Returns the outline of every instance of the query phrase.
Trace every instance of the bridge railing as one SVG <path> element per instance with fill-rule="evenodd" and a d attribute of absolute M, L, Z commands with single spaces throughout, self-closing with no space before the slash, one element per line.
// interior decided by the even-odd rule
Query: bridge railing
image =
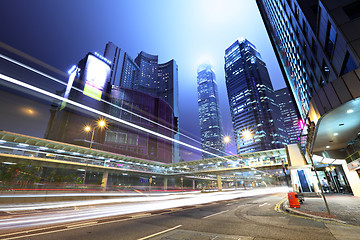
<path fill-rule="evenodd" d="M 80 156 L 74 156 L 57 153 L 43 152 L 38 150 L 26 149 L 21 149 L 7 146 L 3 145 L 0 145 L 0 154 L 23 156 L 36 158 L 40 158 L 46 160 L 57 160 L 62 161 L 79 163 L 100 166 L 119 168 L 119 170 L 135 170 L 151 172 L 156 173 L 164 173 L 165 169 L 154 166 L 148 166 L 138 165 L 135 163 L 128 163 L 128 162 L 105 159 L 94 159 L 93 156 L 86 157 Z"/>

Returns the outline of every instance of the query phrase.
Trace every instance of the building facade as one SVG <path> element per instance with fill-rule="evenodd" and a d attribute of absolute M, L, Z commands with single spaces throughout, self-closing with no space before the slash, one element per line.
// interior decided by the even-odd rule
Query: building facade
<path fill-rule="evenodd" d="M 279 108 L 276 104 L 274 98 L 275 97 L 271 81 L 265 64 L 262 60 L 260 54 L 252 43 L 245 39 L 241 39 L 235 41 L 225 52 L 225 74 L 227 90 L 235 137 L 236 137 L 238 153 L 251 152 L 280 148 L 284 146 L 286 137 Z"/>
<path fill-rule="evenodd" d="M 174 143 L 155 134 L 160 134 L 173 139 L 177 124 L 172 107 L 163 99 L 143 92 L 111 84 L 121 79 L 116 70 L 112 71 L 113 62 L 98 54 L 88 53 L 69 74 L 68 85 L 66 89 L 58 93 L 67 99 L 90 108 L 95 111 L 85 111 L 82 107 L 62 101 L 53 103 L 47 129 L 45 134 L 45 138 L 84 146 L 111 152 L 168 163 L 172 163 L 174 156 Z M 89 133 L 84 131 L 86 124 L 96 128 L 96 123 L 100 116 L 94 112 L 99 111 L 113 116 L 118 120 L 108 119 L 107 128 L 97 128 L 92 137 Z M 133 124 L 151 130 L 154 134 L 146 133 L 128 125 Z M 128 74 L 125 67 L 120 72 L 122 76 Z M 112 48 L 116 53 L 118 48 Z M 117 58 L 111 60 L 119 61 Z M 126 62 L 126 53 L 125 58 L 123 62 Z"/>
<path fill-rule="evenodd" d="M 157 55 L 152 55 L 142 51 L 138 55 L 134 61 L 128 54 L 128 53 L 122 50 L 111 42 L 106 45 L 104 56 L 113 61 L 110 80 L 112 85 L 126 88 L 136 90 L 140 92 L 149 94 L 155 97 L 158 97 L 168 103 L 173 110 L 174 114 L 175 127 L 174 130 L 175 132 L 174 139 L 179 141 L 178 126 L 179 111 L 178 92 L 178 67 L 174 59 L 165 63 L 159 64 Z M 180 159 L 179 148 L 178 144 L 174 142 L 174 162 L 178 162 Z"/>
<path fill-rule="evenodd" d="M 179 121 L 178 78 L 178 67 L 174 59 L 162 64 L 158 64 L 158 56 L 149 54 L 143 51 L 141 51 L 135 59 L 135 63 L 138 65 L 140 70 L 139 75 L 138 83 L 134 85 L 134 89 L 156 96 L 162 99 L 168 103 L 173 109 L 176 123 L 176 132 L 178 129 Z M 175 152 L 174 157 L 174 162 L 178 162 L 180 160 L 179 147 L 177 143 L 174 143 Z M 175 132 L 174 139 L 179 141 L 179 134 Z"/>
<path fill-rule="evenodd" d="M 336 173 L 341 166 L 346 175 L 354 195 L 360 196 L 360 181 L 356 170 L 360 175 L 360 162 L 355 162 L 360 150 L 360 121 L 355 121 L 351 119 L 360 119 L 360 31 L 360 2 L 355 0 L 310 0 L 306 1 L 290 0 L 256 0 L 257 4 L 288 87 L 295 100 L 301 116 L 306 124 L 305 133 L 307 138 L 304 144 L 308 153 L 323 163 L 332 164 L 336 158 L 339 165 L 328 176 L 333 175 L 340 179 Z M 327 180 L 337 186 L 345 186 L 346 184 L 328 177 Z M 331 159 L 327 162 L 323 162 L 324 158 Z"/>
<path fill-rule="evenodd" d="M 219 107 L 218 92 L 215 74 L 210 64 L 203 64 L 198 67 L 197 72 L 197 81 L 199 114 L 200 128 L 201 141 L 202 149 L 213 154 L 223 156 L 225 151 L 224 147 L 224 143 L 223 136 L 224 138 L 223 129 L 221 115 Z M 206 153 L 202 152 L 202 159 L 215 157 L 216 156 Z"/>
<path fill-rule="evenodd" d="M 298 108 L 302 118 L 306 120 L 310 107 L 310 101 L 316 92 L 339 77 L 358 68 L 360 64 L 360 51 L 358 46 L 359 36 L 349 30 L 350 28 L 358 29 L 360 25 L 359 21 L 353 21 L 359 18 L 355 10 L 360 8 L 358 1 L 351 0 L 339 1 L 323 1 L 319 0 L 307 1 L 285 0 L 276 1 L 274 0 L 256 0 L 268 33 L 288 86 L 295 99 Z"/>
<path fill-rule="evenodd" d="M 111 66 L 110 81 L 111 85 L 124 87 L 132 89 L 137 89 L 137 86 L 139 79 L 140 70 L 138 66 L 134 61 L 129 55 L 129 54 L 113 43 L 112 42 L 108 42 L 105 47 L 104 53 L 104 57 L 112 62 Z"/>
<path fill-rule="evenodd" d="M 174 138 L 174 114 L 170 105 L 160 98 L 138 91 L 118 86 L 113 86 L 111 92 L 111 100 L 110 114 L 118 118 L 166 136 L 170 138 Z M 145 132 L 139 131 L 120 123 L 113 123 L 106 131 L 104 145 L 108 148 L 115 149 L 126 155 L 135 156 L 167 163 L 172 163 L 174 151 L 173 143 L 164 139 Z"/>
<path fill-rule="evenodd" d="M 287 144 L 299 143 L 301 131 L 301 126 L 302 120 L 299 119 L 294 103 L 290 94 L 287 88 L 281 88 L 283 89 L 276 90 L 275 93 L 275 100 L 280 109 L 284 125 L 284 128 L 287 133 Z"/>

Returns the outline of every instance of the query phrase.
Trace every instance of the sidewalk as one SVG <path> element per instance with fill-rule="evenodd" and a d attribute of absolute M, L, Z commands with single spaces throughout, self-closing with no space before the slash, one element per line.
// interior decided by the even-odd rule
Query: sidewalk
<path fill-rule="evenodd" d="M 313 198 L 307 197 L 304 202 L 300 207 L 295 209 L 289 207 L 288 201 L 285 201 L 283 206 L 286 211 L 297 214 L 317 218 L 332 220 L 340 222 L 342 221 L 348 224 L 360 226 L 360 198 L 351 195 L 337 194 L 325 194 L 326 199 L 330 210 L 331 215 L 328 214 L 323 198 Z"/>

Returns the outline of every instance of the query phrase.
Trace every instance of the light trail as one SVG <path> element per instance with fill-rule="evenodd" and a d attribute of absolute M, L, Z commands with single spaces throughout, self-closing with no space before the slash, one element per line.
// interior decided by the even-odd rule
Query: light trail
<path fill-rule="evenodd" d="M 203 152 L 222 159 L 228 161 L 228 159 L 226 158 L 201 149 L 191 145 L 172 138 L 158 133 L 153 131 L 121 119 L 100 111 L 87 106 L 66 98 L 57 95 L 29 84 L 23 82 L 19 80 L 5 75 L 0 73 L 0 78 L 6 81 L 19 86 L 36 92 L 58 100 L 63 101 L 67 103 L 75 106 L 104 117 L 129 126 L 144 132 L 146 132 L 155 136 L 162 138 L 171 142 L 174 142 L 184 146 L 198 151 Z"/>
<path fill-rule="evenodd" d="M 260 195 L 289 192 L 287 187 L 280 187 L 276 188 L 259 189 L 244 191 L 219 192 L 211 193 L 206 193 L 206 197 L 202 194 L 191 194 L 185 195 L 179 194 L 173 197 L 145 198 L 148 201 L 134 202 L 130 202 L 129 198 L 127 203 L 125 200 L 122 204 L 100 205 L 96 206 L 79 208 L 75 211 L 65 211 L 37 213 L 31 216 L 22 216 L 10 215 L 11 218 L 6 218 L 0 219 L 0 229 L 13 229 L 21 227 L 33 227 L 42 225 L 68 223 L 70 222 L 90 220 L 121 215 L 144 213 L 150 211 L 154 211 L 166 209 L 177 209 L 180 207 L 197 205 L 224 200 L 230 200 L 243 197 L 259 196 Z M 54 205 L 58 204 L 58 207 L 62 207 L 62 203 L 54 203 Z M 88 204 L 95 203 L 95 201 L 88 201 Z"/>
<path fill-rule="evenodd" d="M 114 104 L 105 100 L 101 99 L 100 100 L 100 101 L 112 106 L 116 108 L 129 113 L 135 116 L 145 120 L 151 123 L 159 126 L 174 133 L 177 133 L 182 136 L 186 137 L 186 138 L 195 142 L 201 144 L 201 142 L 182 133 L 174 131 L 174 130 L 157 122 L 151 120 L 141 115 L 131 112 L 131 111 Z M 66 86 L 68 85 L 64 82 L 47 74 L 40 71 L 24 64 L 20 62 L 1 54 L 0 53 L 0 57 L 12 63 L 34 72 L 42 76 L 52 80 L 62 85 Z M 83 94 L 83 90 L 80 89 L 75 87 L 71 86 L 71 89 L 75 90 Z M 210 146 L 207 146 L 210 148 L 226 154 L 228 154 L 224 151 L 222 151 L 214 148 Z M 64 75 L 66 76 L 65 72 Z"/>
<path fill-rule="evenodd" d="M 174 142 L 198 151 L 206 153 L 226 161 L 226 162 L 230 162 L 235 163 L 235 161 L 215 154 L 180 141 L 141 127 L 126 121 L 94 109 L 87 106 L 79 103 L 57 95 L 44 90 L 26 83 L 20 81 L 6 75 L 0 74 L 0 77 L 6 77 L 2 79 L 12 83 L 29 89 L 62 101 L 66 102 L 83 109 L 97 114 L 127 125 L 137 129 L 162 138 L 169 141 Z M 15 60 L 1 54 L 0 53 L 0 57 L 8 61 L 18 65 L 24 68 L 34 72 L 40 75 L 50 79 L 65 86 L 68 84 L 51 76 L 35 69 Z M 112 106 L 127 112 L 143 119 L 157 125 L 162 127 L 170 131 L 175 132 L 173 129 L 167 127 L 146 118 L 140 115 L 134 113 L 126 109 L 120 107 L 116 105 L 101 99 L 101 101 Z M 179 135 L 183 136 L 197 143 L 202 143 L 186 135 L 179 132 Z M 254 170 L 261 172 L 265 174 L 270 175 L 270 174 L 264 171 L 258 170 L 254 168 L 249 169 Z M 72 86 L 72 90 L 73 89 L 82 93 L 83 91 L 79 89 Z M 245 164 L 239 163 L 238 166 L 246 166 Z M 240 161 L 239 157 L 237 161 Z M 6 45 L 7 47 L 11 47 Z M 226 154 L 226 152 L 222 152 Z M 1 41 L 0 44 L 1 47 Z"/>

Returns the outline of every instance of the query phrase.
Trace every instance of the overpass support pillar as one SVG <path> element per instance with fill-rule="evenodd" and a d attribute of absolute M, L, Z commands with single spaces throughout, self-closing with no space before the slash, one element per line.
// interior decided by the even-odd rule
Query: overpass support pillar
<path fill-rule="evenodd" d="M 222 191 L 222 186 L 221 175 L 218 174 L 217 177 L 217 179 L 218 191 Z"/>
<path fill-rule="evenodd" d="M 107 171 L 103 172 L 103 173 L 101 186 L 103 191 L 106 191 L 107 186 L 108 176 L 109 172 Z"/>
<path fill-rule="evenodd" d="M 167 190 L 167 183 L 168 179 L 165 175 L 163 185 L 163 190 Z"/>

